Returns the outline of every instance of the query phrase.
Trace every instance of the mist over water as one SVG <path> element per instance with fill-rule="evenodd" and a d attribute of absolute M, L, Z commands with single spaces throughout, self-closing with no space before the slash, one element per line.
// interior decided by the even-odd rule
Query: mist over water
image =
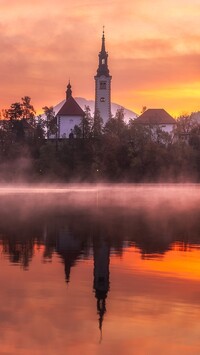
<path fill-rule="evenodd" d="M 97 206 L 99 210 L 103 207 L 115 208 L 116 207 L 122 207 L 127 210 L 132 211 L 141 208 L 151 211 L 156 209 L 161 204 L 165 210 L 169 207 L 178 212 L 181 210 L 188 210 L 188 207 L 196 206 L 200 198 L 199 194 L 200 188 L 200 184 L 129 184 L 111 185 L 107 184 L 99 185 L 80 184 L 80 185 L 73 184 L 69 185 L 17 185 L 0 185 L 0 198 L 13 198 L 13 203 L 16 196 L 15 204 L 19 201 L 24 199 L 29 203 L 31 209 L 33 202 L 37 199 L 40 203 L 42 207 L 44 203 L 45 206 L 50 209 L 54 206 L 58 206 L 60 205 L 73 208 L 83 207 L 85 209 L 92 209 Z M 23 204 L 19 207 L 23 208 Z"/>
<path fill-rule="evenodd" d="M 38 185 L 0 186 L 0 242 L 1 256 L 0 281 L 3 287 L 0 297 L 0 315 L 1 345 L 2 353 L 15 354 L 65 354 L 66 350 L 74 354 L 122 354 L 153 354 L 158 353 L 171 354 L 196 354 L 200 346 L 200 330 L 199 326 L 200 306 L 199 296 L 200 288 L 199 282 L 200 274 L 199 262 L 200 252 L 200 186 L 195 184 L 82 185 Z"/>

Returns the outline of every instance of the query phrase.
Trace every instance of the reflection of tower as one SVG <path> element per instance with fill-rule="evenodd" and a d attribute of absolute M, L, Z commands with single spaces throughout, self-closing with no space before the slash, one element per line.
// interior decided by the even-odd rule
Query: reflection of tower
<path fill-rule="evenodd" d="M 95 79 L 95 112 L 97 112 L 98 111 L 105 124 L 107 121 L 111 116 L 111 80 L 112 78 L 109 73 L 108 64 L 107 62 L 108 58 L 108 53 L 106 52 L 105 45 L 105 39 L 104 32 L 103 30 L 102 43 L 101 50 L 99 54 L 99 63 L 96 76 L 94 77 Z"/>
<path fill-rule="evenodd" d="M 94 284 L 95 296 L 97 300 L 97 311 L 99 315 L 99 327 L 101 334 L 101 338 L 102 336 L 102 332 L 103 318 L 106 311 L 106 302 L 107 294 L 109 290 L 109 270 L 110 252 L 110 248 L 106 240 L 99 238 L 101 239 L 94 240 Z"/>

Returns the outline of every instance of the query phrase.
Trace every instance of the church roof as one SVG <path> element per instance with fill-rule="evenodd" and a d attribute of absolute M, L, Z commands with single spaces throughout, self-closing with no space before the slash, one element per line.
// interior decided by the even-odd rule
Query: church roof
<path fill-rule="evenodd" d="M 82 109 L 71 95 L 64 103 L 63 105 L 58 112 L 57 115 L 62 116 L 84 116 L 84 111 Z"/>
<path fill-rule="evenodd" d="M 136 119 L 135 120 L 136 123 L 147 124 L 175 124 L 176 122 L 174 118 L 170 115 L 163 109 L 148 109 L 143 113 Z"/>

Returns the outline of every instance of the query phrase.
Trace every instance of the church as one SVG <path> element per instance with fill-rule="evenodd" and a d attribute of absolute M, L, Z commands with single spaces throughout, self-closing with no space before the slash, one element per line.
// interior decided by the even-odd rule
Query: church
<path fill-rule="evenodd" d="M 106 50 L 104 29 L 103 31 L 101 43 L 101 48 L 98 57 L 98 66 L 96 74 L 94 77 L 95 83 L 95 96 L 94 113 L 98 114 L 103 120 L 104 126 L 111 116 L 111 83 L 112 77 L 110 74 L 108 66 L 108 53 Z M 66 139 L 74 136 L 74 126 L 80 126 L 85 114 L 78 102 L 72 97 L 72 87 L 70 81 L 67 86 L 66 95 L 66 99 L 61 104 L 57 105 L 58 109 L 56 113 L 56 124 L 58 128 L 57 136 L 53 135 L 50 138 Z M 147 109 L 143 114 L 138 117 L 138 115 L 134 113 L 136 117 L 127 117 L 135 119 L 135 123 L 143 125 L 150 125 L 160 129 L 165 132 L 172 134 L 176 123 L 175 119 L 168 114 L 164 109 Z M 131 111 L 127 112 L 131 114 Z"/>
<path fill-rule="evenodd" d="M 94 76 L 95 82 L 95 112 L 98 112 L 103 120 L 104 125 L 111 116 L 111 80 L 112 78 L 109 73 L 108 64 L 108 54 L 105 47 L 105 35 L 103 30 L 101 47 L 101 51 L 99 53 L 99 62 L 96 75 Z M 63 104 L 59 110 L 56 114 L 56 121 L 58 129 L 57 136 L 58 139 L 63 139 L 68 138 L 73 134 L 73 130 L 76 125 L 79 126 L 84 116 L 84 112 L 72 95 L 72 87 L 70 81 L 67 86 L 66 94 L 66 98 Z M 51 138 L 55 138 L 55 137 L 51 135 Z"/>
<path fill-rule="evenodd" d="M 72 95 L 72 91 L 70 81 L 67 86 L 66 95 L 66 99 L 63 105 L 58 112 L 56 116 L 58 129 L 57 136 L 60 139 L 65 138 L 69 138 L 72 133 L 73 135 L 73 130 L 75 126 L 80 124 L 82 119 L 84 116 L 84 112 L 82 109 L 75 100 Z"/>

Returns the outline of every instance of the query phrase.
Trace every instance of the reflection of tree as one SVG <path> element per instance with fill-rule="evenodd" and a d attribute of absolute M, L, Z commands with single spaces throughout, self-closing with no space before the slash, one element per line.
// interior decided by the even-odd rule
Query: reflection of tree
<path fill-rule="evenodd" d="M 125 210 L 118 208 L 107 208 L 94 210 L 76 209 L 64 206 L 64 209 L 56 209 L 56 205 L 49 208 L 39 207 L 37 199 L 32 198 L 31 206 L 27 206 L 27 200 L 21 201 L 21 204 L 14 204 L 13 199 L 2 197 L 0 201 L 1 216 L 0 217 L 0 236 L 3 252 L 9 255 L 9 260 L 13 263 L 17 263 L 27 268 L 34 255 L 34 249 L 36 245 L 44 245 L 44 260 L 52 260 L 53 255 L 57 253 L 65 266 L 66 279 L 68 282 L 71 268 L 76 265 L 77 260 L 81 258 L 90 258 L 91 247 L 94 246 L 94 254 L 103 248 L 103 244 L 108 246 L 112 249 L 112 253 L 119 256 L 123 255 L 123 246 L 135 245 L 140 250 L 143 258 L 150 257 L 156 257 L 163 254 L 170 249 L 173 242 L 181 242 L 185 249 L 190 245 L 200 243 L 200 226 L 199 213 L 198 209 L 189 211 L 187 210 L 183 211 L 165 210 L 160 208 L 150 213 L 141 209 L 133 210 L 129 209 Z"/>
<path fill-rule="evenodd" d="M 27 269 L 29 265 L 29 263 L 33 256 L 33 248 L 34 244 L 29 241 L 28 242 L 17 243 L 19 242 L 14 243 L 9 240 L 9 241 L 6 243 L 3 242 L 3 251 L 4 253 L 9 254 L 9 259 L 11 263 L 18 263 L 22 265 L 24 269 Z"/>
<path fill-rule="evenodd" d="M 37 235 L 41 234 L 40 228 L 31 223 L 27 223 L 16 221 L 9 225 L 9 221 L 1 221 L 0 226 L 2 245 L 2 249 L 3 253 L 8 254 L 10 262 L 13 263 L 20 264 L 23 268 L 27 269 L 32 258 L 34 254 L 34 246 L 41 243 Z"/>
<path fill-rule="evenodd" d="M 135 225 L 134 230 L 134 234 L 130 238 L 131 243 L 138 248 L 141 252 L 142 258 L 150 258 L 148 257 L 154 258 L 158 257 L 163 254 L 170 249 L 171 244 L 173 240 L 173 232 L 170 227 L 170 223 L 163 223 L 165 224 L 160 223 L 159 217 L 156 218 L 156 220 L 150 220 L 146 218 L 141 214 L 136 216 L 132 222 Z"/>

